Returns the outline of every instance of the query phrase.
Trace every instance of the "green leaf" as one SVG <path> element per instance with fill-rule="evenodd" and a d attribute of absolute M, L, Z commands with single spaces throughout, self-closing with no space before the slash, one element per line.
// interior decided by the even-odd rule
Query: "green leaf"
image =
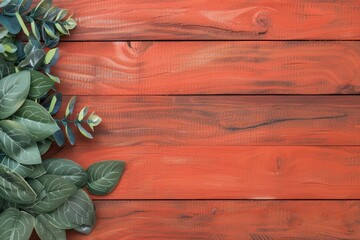
<path fill-rule="evenodd" d="M 125 162 L 121 161 L 105 161 L 92 164 L 87 170 L 89 177 L 87 188 L 88 188 L 89 192 L 95 195 L 104 195 L 108 194 L 114 190 L 120 179 L 124 170 L 125 166 Z"/>
<path fill-rule="evenodd" d="M 88 107 L 84 107 L 79 113 L 79 114 L 77 118 L 78 121 L 81 122 L 87 114 L 88 112 Z"/>
<path fill-rule="evenodd" d="M 69 124 L 65 124 L 65 132 L 68 139 L 71 145 L 74 145 L 75 143 L 75 135 Z"/>
<path fill-rule="evenodd" d="M 0 14 L 0 24 L 8 29 L 10 33 L 14 35 L 18 34 L 21 30 L 21 26 L 18 21 L 16 17 L 14 16 L 7 16 Z"/>
<path fill-rule="evenodd" d="M 29 98 L 32 99 L 38 99 L 44 96 L 47 92 L 53 88 L 55 82 L 49 77 L 46 75 L 38 71 L 30 71 L 31 75 L 31 82 L 29 94 Z"/>
<path fill-rule="evenodd" d="M 84 186 L 86 184 L 88 177 L 87 173 L 80 165 L 75 162 L 71 160 L 60 158 L 51 158 L 53 159 L 48 159 L 44 161 L 43 160 L 43 165 L 47 173 L 50 174 L 59 176 L 75 185 L 79 188 Z"/>
<path fill-rule="evenodd" d="M 31 29 L 33 34 L 36 38 L 36 39 L 40 40 L 41 36 L 40 37 L 40 33 L 35 21 L 31 18 L 30 17 L 30 21 Z"/>
<path fill-rule="evenodd" d="M 43 15 L 49 10 L 52 4 L 52 0 L 42 0 L 37 6 L 34 10 L 33 13 L 35 17 Z"/>
<path fill-rule="evenodd" d="M 38 164 L 30 166 L 34 169 L 32 171 L 28 176 L 28 178 L 37 178 L 45 174 L 46 174 L 45 167 L 44 169 L 43 164 Z"/>
<path fill-rule="evenodd" d="M 57 228 L 50 223 L 44 215 L 38 215 L 36 218 L 35 225 L 35 229 L 37 233 L 41 240 L 66 240 L 66 234 L 65 230 Z"/>
<path fill-rule="evenodd" d="M 32 233 L 35 223 L 35 218 L 30 214 L 23 211 L 20 211 L 14 208 L 9 208 L 3 212 L 0 216 L 0 239 L 7 240 L 24 240 L 29 239 Z"/>
<path fill-rule="evenodd" d="M 70 116 L 73 112 L 75 106 L 76 100 L 76 96 L 73 96 L 68 103 L 67 108 L 66 106 L 65 117 L 66 117 Z"/>
<path fill-rule="evenodd" d="M 48 214 L 44 215 L 49 221 L 53 225 L 58 228 L 65 229 L 70 229 L 80 227 L 87 227 L 91 230 L 95 223 L 96 218 L 95 213 L 95 209 L 93 204 L 90 198 L 84 190 L 78 189 L 66 202 L 54 211 Z"/>
<path fill-rule="evenodd" d="M 60 129 L 56 122 L 46 110 L 41 105 L 30 100 L 26 100 L 24 104 L 21 107 L 12 117 L 13 120 L 25 126 L 31 134 L 35 141 L 39 141 L 47 138 L 51 136 Z"/>
<path fill-rule="evenodd" d="M 76 125 L 78 128 L 81 134 L 85 137 L 91 139 L 93 139 L 93 137 L 91 133 L 89 133 L 85 128 L 84 129 L 80 123 L 76 123 Z"/>
<path fill-rule="evenodd" d="M 64 26 L 67 30 L 71 30 L 75 28 L 76 26 L 76 21 L 74 19 L 70 18 L 69 18 L 64 22 Z"/>
<path fill-rule="evenodd" d="M 54 61 L 56 62 L 59 57 L 59 50 L 58 48 L 54 48 L 54 49 L 49 50 L 46 55 L 45 62 L 45 64 L 49 64 L 53 62 Z"/>
<path fill-rule="evenodd" d="M 56 35 L 55 34 L 55 30 L 54 26 L 49 24 L 50 23 L 43 23 L 43 31 L 45 31 L 47 35 L 54 39 L 60 38 Z"/>
<path fill-rule="evenodd" d="M 88 117 L 87 122 L 89 126 L 92 130 L 93 131 L 94 131 L 94 127 L 99 125 L 100 124 L 102 120 L 100 116 L 99 118 L 99 116 L 94 114 L 94 112 Z"/>
<path fill-rule="evenodd" d="M 30 73 L 27 71 L 22 71 L 17 73 L 12 74 L 0 80 L 0 119 L 6 118 L 10 116 L 23 104 L 26 99 L 30 89 Z"/>
<path fill-rule="evenodd" d="M 29 36 L 30 34 L 23 20 L 21 15 L 20 15 L 18 11 L 15 15 L 22 29 L 26 36 Z"/>
<path fill-rule="evenodd" d="M 0 165 L 0 194 L 1 198 L 14 203 L 25 204 L 33 203 L 36 199 L 36 194 L 26 181 L 18 173 L 14 172 L 9 168 L 3 165 Z"/>
<path fill-rule="evenodd" d="M 0 30 L 0 39 L 1 39 L 7 36 L 8 32 L 8 29 L 5 27 L 1 27 Z"/>
<path fill-rule="evenodd" d="M 28 165 L 23 165 L 14 160 L 9 157 L 5 155 L 0 155 L 0 164 L 5 166 L 9 168 L 13 171 L 17 173 L 24 178 L 30 175 L 33 170 L 32 166 Z"/>
<path fill-rule="evenodd" d="M 58 23 L 55 23 L 55 26 L 58 31 L 62 34 L 64 35 L 68 35 L 70 34 L 69 30 L 65 28 L 62 24 Z"/>
<path fill-rule="evenodd" d="M 27 165 L 37 164 L 41 163 L 41 157 L 35 141 L 30 133 L 23 125 L 11 120 L 2 120 L 0 123 L 0 150 L 13 159 L 20 163 Z"/>
<path fill-rule="evenodd" d="M 58 176 L 52 175 L 48 175 L 46 174 L 36 179 L 44 186 L 46 193 L 44 198 L 35 202 L 29 206 L 23 206 L 28 210 L 40 214 L 47 213 L 52 211 L 56 209 L 66 201 L 70 196 L 76 192 L 77 188 L 75 185 L 62 178 Z"/>
<path fill-rule="evenodd" d="M 29 55 L 23 60 L 19 63 L 18 67 L 21 68 L 32 68 L 30 69 L 36 70 L 42 65 L 43 65 L 45 58 L 45 51 L 42 49 L 37 49 L 32 51 L 31 51 Z"/>
<path fill-rule="evenodd" d="M 41 155 L 45 154 L 49 149 L 52 143 L 52 141 L 48 139 L 43 139 L 45 140 L 38 141 L 37 144 Z"/>
<path fill-rule="evenodd" d="M 8 63 L 7 62 L 5 59 L 1 58 L 0 59 L 0 79 L 2 79 L 7 76 L 11 74 L 12 72 L 13 74 L 13 67 Z"/>
<path fill-rule="evenodd" d="M 2 0 L 0 4 L 0 8 L 3 8 L 4 7 L 12 1 L 10 0 Z"/>
<path fill-rule="evenodd" d="M 68 10 L 64 9 L 62 9 L 58 14 L 56 18 L 55 17 L 55 21 L 58 21 L 62 19 L 68 15 Z"/>

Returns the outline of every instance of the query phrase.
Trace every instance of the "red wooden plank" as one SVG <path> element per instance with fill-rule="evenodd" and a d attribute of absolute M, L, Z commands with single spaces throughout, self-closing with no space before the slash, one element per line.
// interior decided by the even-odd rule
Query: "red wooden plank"
<path fill-rule="evenodd" d="M 61 56 L 60 61 L 53 70 L 55 75 L 59 76 L 63 83 L 59 88 L 68 94 L 81 95 L 133 95 L 186 94 L 352 94 L 360 93 L 360 42 L 354 42 L 150 42 L 99 42 L 97 43 L 62 43 L 61 48 Z"/>
<path fill-rule="evenodd" d="M 157 239 L 236 239 L 265 240 L 272 239 L 276 240 L 303 239 L 321 240 L 338 239 L 360 239 L 360 225 L 359 221 L 360 211 L 360 201 L 355 201 L 101 201 L 96 203 L 98 219 L 95 230 L 88 236 L 72 233 L 68 234 L 68 240 L 84 240 Z"/>
<path fill-rule="evenodd" d="M 210 0 L 178 0 L 168 1 L 156 0 L 152 1 L 138 0 L 95 0 L 91 1 L 85 0 L 58 0 L 57 4 L 68 9 L 74 13 L 79 26 L 70 39 L 75 40 L 154 40 L 165 39 L 169 40 L 179 39 L 183 40 L 242 39 L 360 39 L 360 2 L 356 0 L 339 0 L 335 1 L 313 0 L 295 1 L 279 0 L 275 1 L 269 0 L 214 1 Z"/>
<path fill-rule="evenodd" d="M 84 106 L 89 106 L 104 118 L 104 124 L 97 129 L 96 137 L 92 142 L 99 145 L 127 146 L 136 145 L 183 145 L 192 146 L 245 145 L 360 145 L 360 96 L 241 96 L 174 96 L 170 97 L 162 96 L 96 96 L 90 97 L 82 96 L 79 101 L 77 111 Z M 89 142 L 80 137 L 77 144 L 83 145 Z"/>
<path fill-rule="evenodd" d="M 77 146 L 64 149 L 54 156 L 73 159 L 86 168 L 93 163 L 103 160 L 114 159 L 123 160 L 127 162 L 126 170 L 120 183 L 113 193 L 104 197 L 96 197 L 100 199 L 317 199 L 360 199 L 360 147 L 307 147 L 293 146 L 223 147 L 157 147 L 153 146 L 123 147 L 113 147 L 99 146 L 94 144 L 90 146 Z"/>

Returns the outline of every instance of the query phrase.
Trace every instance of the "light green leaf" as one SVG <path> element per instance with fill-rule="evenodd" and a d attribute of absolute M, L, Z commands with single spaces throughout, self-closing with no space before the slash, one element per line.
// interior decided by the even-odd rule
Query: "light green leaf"
<path fill-rule="evenodd" d="M 2 120 L 0 123 L 0 150 L 13 159 L 20 163 L 27 165 L 37 164 L 41 163 L 41 157 L 36 143 L 29 131 L 21 124 L 14 121 L 8 120 Z"/>
<path fill-rule="evenodd" d="M 49 221 L 53 225 L 58 228 L 65 229 L 70 229 L 78 227 L 87 227 L 91 230 L 95 223 L 96 218 L 95 213 L 95 209 L 93 204 L 90 198 L 84 190 L 78 189 L 66 202 L 54 211 L 48 214 L 44 215 Z"/>
<path fill-rule="evenodd" d="M 20 16 L 19 12 L 15 12 L 17 13 L 15 15 L 22 29 L 26 36 L 29 36 L 30 34 L 23 20 L 21 14 Z"/>
<path fill-rule="evenodd" d="M 86 184 L 88 177 L 87 173 L 80 165 L 75 162 L 71 160 L 60 158 L 51 158 L 53 159 L 48 159 L 44 161 L 43 160 L 43 165 L 47 173 L 50 174 L 59 176 L 68 181 L 72 183 L 78 187 L 82 187 Z"/>
<path fill-rule="evenodd" d="M 77 189 L 77 187 L 73 184 L 58 176 L 52 175 L 48 175 L 46 174 L 36 179 L 44 186 L 46 193 L 44 198 L 35 202 L 29 206 L 23 206 L 28 210 L 39 214 L 46 213 L 50 212 L 54 210 L 64 203 L 72 194 L 74 194 Z"/>
<path fill-rule="evenodd" d="M 71 30 L 75 28 L 76 26 L 76 21 L 74 19 L 70 18 L 69 18 L 64 22 L 64 26 L 67 30 Z"/>
<path fill-rule="evenodd" d="M 49 10 L 52 4 L 52 0 L 42 0 L 37 6 L 34 10 L 34 16 L 38 16 L 43 15 Z"/>
<path fill-rule="evenodd" d="M 96 115 L 93 113 L 95 112 L 91 113 L 92 114 L 88 117 L 87 122 L 89 126 L 92 130 L 93 131 L 94 131 L 94 127 L 97 126 L 101 123 L 102 119 L 102 118 L 97 115 Z"/>
<path fill-rule="evenodd" d="M 26 99 L 30 89 L 30 73 L 27 71 L 22 71 L 17 73 L 12 74 L 0 80 L 0 119 L 6 118 L 10 116 L 23 104 Z"/>
<path fill-rule="evenodd" d="M 18 210 L 14 208 L 9 208 L 3 212 L 0 216 L 0 239 L 7 240 L 24 240 L 29 239 L 32 233 L 35 223 L 35 218 L 28 213 Z"/>
<path fill-rule="evenodd" d="M 87 187 L 90 193 L 97 195 L 105 195 L 113 191 L 120 179 L 124 170 L 125 166 L 125 162 L 121 161 L 105 161 L 92 164 L 87 170 L 89 177 Z"/>
<path fill-rule="evenodd" d="M 76 96 L 73 96 L 68 103 L 67 108 L 66 106 L 65 117 L 67 117 L 72 114 L 75 106 L 76 100 Z"/>
<path fill-rule="evenodd" d="M 81 122 L 87 114 L 88 112 L 88 107 L 84 107 L 79 113 L 78 118 L 77 116 L 78 121 L 80 121 Z"/>
<path fill-rule="evenodd" d="M 57 228 L 50 223 L 44 215 L 38 215 L 36 218 L 35 225 L 35 229 L 37 233 L 41 240 L 66 240 L 66 234 L 65 230 Z"/>
<path fill-rule="evenodd" d="M 88 132 L 85 128 L 83 128 L 81 124 L 77 123 L 76 124 L 76 125 L 78 128 L 81 134 L 85 137 L 90 139 L 94 139 L 93 138 L 92 134 Z"/>
<path fill-rule="evenodd" d="M 37 141 L 43 140 L 52 135 L 60 129 L 56 122 L 46 110 L 43 106 L 30 100 L 26 100 L 24 104 L 20 108 L 12 117 L 13 120 L 25 126 L 31 134 L 33 138 Z"/>
<path fill-rule="evenodd" d="M 44 96 L 47 92 L 53 88 L 55 82 L 49 77 L 46 75 L 38 71 L 30 71 L 31 75 L 31 82 L 29 94 L 29 98 L 32 99 L 38 99 Z"/>
<path fill-rule="evenodd" d="M 68 10 L 64 9 L 62 9 L 58 14 L 56 18 L 55 17 L 55 21 L 58 21 L 62 19 L 68 15 Z"/>
<path fill-rule="evenodd" d="M 33 34 L 37 40 L 40 40 L 41 36 L 40 37 L 40 33 L 35 21 L 31 18 L 30 17 L 30 21 L 31 29 Z"/>
<path fill-rule="evenodd" d="M 25 204 L 33 203 L 36 199 L 36 194 L 26 181 L 18 173 L 14 172 L 9 168 L 3 165 L 0 165 L 0 194 L 1 198 L 14 203 Z"/>
<path fill-rule="evenodd" d="M 53 59 L 58 57 L 59 53 L 59 49 L 58 48 L 54 48 L 54 49 L 49 50 L 46 55 L 45 62 L 45 64 L 49 64 Z"/>

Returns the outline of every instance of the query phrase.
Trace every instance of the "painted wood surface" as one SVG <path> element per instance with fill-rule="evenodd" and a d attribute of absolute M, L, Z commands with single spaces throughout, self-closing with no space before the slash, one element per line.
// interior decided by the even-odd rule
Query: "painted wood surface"
<path fill-rule="evenodd" d="M 68 234 L 69 240 L 96 240 L 167 239 L 195 239 L 266 240 L 270 239 L 277 240 L 296 240 L 303 239 L 320 240 L 351 239 L 355 240 L 360 239 L 360 223 L 359 219 L 360 213 L 360 201 L 354 201 L 117 201 L 101 201 L 96 203 L 98 220 L 95 230 L 88 236 L 72 233 Z"/>
<path fill-rule="evenodd" d="M 114 42 L 64 43 L 60 46 L 61 52 L 61 57 L 59 62 L 53 70 L 54 74 L 59 76 L 63 82 L 60 86 L 60 90 L 70 95 L 122 95 L 217 94 L 355 94 L 360 92 L 360 42 L 282 41 L 239 41 L 231 42 L 227 41 L 215 42 Z"/>
<path fill-rule="evenodd" d="M 66 147 L 53 156 L 73 159 L 86 168 L 93 163 L 103 160 L 116 159 L 127 161 L 125 173 L 120 183 L 113 193 L 104 197 L 92 197 L 98 199 L 242 199 L 360 199 L 360 147 L 326 147 L 276 146 L 222 147 L 218 146 L 210 147 L 164 147 L 150 146 L 114 147 L 98 146 L 94 145 L 84 146 Z"/>
<path fill-rule="evenodd" d="M 228 40 L 251 39 L 285 40 L 292 39 L 360 39 L 360 2 L 356 0 L 337 0 L 333 1 L 315 0 L 300 0 L 296 1 L 280 0 L 276 1 L 268 0 L 215 1 L 211 0 L 175 0 L 171 1 L 155 0 L 151 1 L 135 0 L 59 0 L 57 4 L 72 10 L 78 23 L 78 28 L 69 40 L 190 40 L 205 40 L 224 39 Z"/>
<path fill-rule="evenodd" d="M 360 96 L 354 96 L 170 96 L 84 96 L 79 99 L 76 112 L 85 106 L 91 106 L 103 119 L 103 124 L 97 128 L 95 140 L 87 141 L 80 137 L 77 145 L 83 145 L 91 142 L 92 146 L 100 145 L 125 146 L 140 145 L 185 146 L 264 145 L 360 145 Z"/>

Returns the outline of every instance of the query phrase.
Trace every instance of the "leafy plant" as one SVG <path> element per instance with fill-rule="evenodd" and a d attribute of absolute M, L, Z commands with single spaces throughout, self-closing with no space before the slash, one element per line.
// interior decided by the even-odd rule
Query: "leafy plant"
<path fill-rule="evenodd" d="M 29 239 L 34 228 L 41 239 L 50 240 L 66 239 L 65 229 L 73 229 L 81 233 L 89 234 L 95 225 L 95 208 L 90 196 L 81 188 L 86 187 L 91 194 L 104 195 L 113 191 L 120 179 L 125 166 L 123 161 L 103 161 L 92 165 L 86 170 L 72 160 L 55 158 L 43 160 L 42 156 L 48 151 L 53 141 L 59 146 L 65 145 L 65 137 L 71 145 L 75 144 L 75 135 L 73 128 L 77 129 L 84 137 L 92 139 L 91 131 L 101 123 L 102 119 L 93 112 L 89 115 L 89 107 L 84 107 L 75 115 L 76 97 L 71 98 L 66 106 L 64 115 L 59 118 L 63 97 L 61 93 L 56 91 L 56 83 L 60 83 L 59 78 L 51 74 L 51 67 L 55 65 L 59 58 L 59 49 L 54 47 L 58 44 L 61 36 L 66 35 L 76 26 L 76 22 L 68 15 L 68 11 L 52 5 L 52 0 L 43 0 L 34 7 L 31 0 L 0 0 L 0 163 L 0 239 Z M 28 41 L 23 41 L 26 36 Z"/>

